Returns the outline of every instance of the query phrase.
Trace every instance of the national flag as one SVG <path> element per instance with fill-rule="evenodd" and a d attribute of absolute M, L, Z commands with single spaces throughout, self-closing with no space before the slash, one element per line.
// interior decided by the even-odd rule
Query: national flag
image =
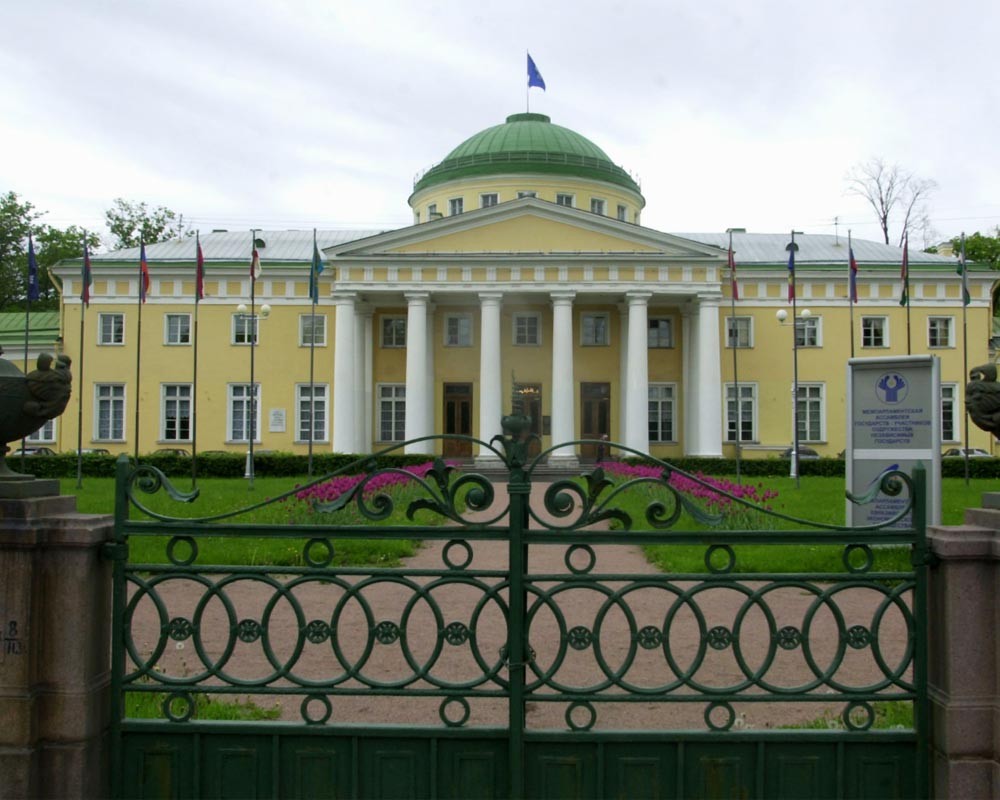
<path fill-rule="evenodd" d="M 81 279 L 82 277 L 82 282 L 81 299 L 85 307 L 89 307 L 90 297 L 90 288 L 92 281 L 92 275 L 91 264 L 88 247 L 86 241 L 84 241 L 84 254 Z"/>
<path fill-rule="evenodd" d="M 958 263 L 957 272 L 962 278 L 962 301 L 964 306 L 968 306 L 972 300 L 968 290 L 967 283 L 966 254 L 965 256 L 965 234 L 963 233 L 961 239 L 961 246 Z"/>
<path fill-rule="evenodd" d="M 909 307 L 909 287 L 908 264 L 908 235 L 904 239 L 901 269 L 900 275 L 902 283 L 902 289 L 899 304 L 902 307 Z"/>
<path fill-rule="evenodd" d="M 254 245 L 252 252 L 252 256 L 250 268 L 250 276 L 253 281 L 255 281 L 260 277 L 261 271 L 261 267 L 258 250 Z"/>
<path fill-rule="evenodd" d="M 788 274 L 788 287 L 787 298 L 789 302 L 793 301 L 795 298 L 795 245 L 794 241 L 789 247 Z"/>
<path fill-rule="evenodd" d="M 195 296 L 196 302 L 204 298 L 204 258 L 202 248 L 200 244 L 200 234 L 196 234 L 196 277 Z"/>
<path fill-rule="evenodd" d="M 732 299 L 737 301 L 740 300 L 738 285 L 737 280 L 736 266 L 732 247 L 730 245 L 728 252 L 728 265 L 730 274 Z"/>
<path fill-rule="evenodd" d="M 311 263 L 309 293 L 313 303 L 318 302 L 319 298 L 319 279 L 324 267 L 324 263 L 314 237 L 314 249 Z"/>
<path fill-rule="evenodd" d="M 544 91 L 546 87 L 544 80 L 537 68 L 529 52 L 527 55 L 527 62 L 528 86 L 529 88 L 533 86 L 540 88 Z"/>
<path fill-rule="evenodd" d="M 140 271 L 139 284 L 139 298 L 142 303 L 146 302 L 148 292 L 150 283 L 150 275 L 145 251 L 144 242 L 140 243 L 140 258 L 139 267 Z"/>
<path fill-rule="evenodd" d="M 33 244 L 33 239 L 29 232 L 28 263 L 28 274 L 27 299 L 30 301 L 38 300 L 40 296 L 39 275 L 38 266 Z"/>
<path fill-rule="evenodd" d="M 857 282 L 858 266 L 853 251 L 853 247 L 849 245 L 849 289 L 850 301 L 856 304 L 858 300 L 857 287 Z"/>

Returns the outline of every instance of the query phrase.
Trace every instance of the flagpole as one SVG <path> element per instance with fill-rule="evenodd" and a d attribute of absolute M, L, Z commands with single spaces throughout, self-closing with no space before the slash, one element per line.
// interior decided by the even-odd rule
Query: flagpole
<path fill-rule="evenodd" d="M 530 76 L 526 88 L 526 113 L 530 113 Z M 526 49 L 526 59 L 530 57 L 530 52 Z"/>
<path fill-rule="evenodd" d="M 142 313 L 142 308 L 144 300 L 144 281 L 145 273 L 143 269 L 144 261 L 144 241 L 140 237 L 140 255 L 137 290 L 138 315 L 136 337 L 136 347 L 137 347 L 135 372 L 136 376 L 134 411 L 134 458 L 137 465 L 139 457 L 140 387 L 140 372 Z"/>
<path fill-rule="evenodd" d="M 193 351 L 193 366 L 191 408 L 192 475 L 192 489 L 196 487 L 197 479 L 197 393 L 198 371 L 198 321 L 199 305 L 203 284 L 203 260 L 200 242 L 200 229 L 196 234 L 196 255 L 195 302 L 192 337 Z"/>
<path fill-rule="evenodd" d="M 854 317 L 855 296 L 856 288 L 856 276 L 854 270 L 855 263 L 853 254 L 852 243 L 852 234 L 850 229 L 848 230 L 849 256 L 848 292 L 850 307 L 850 346 L 851 358 L 855 358 L 855 340 Z"/>
<path fill-rule="evenodd" d="M 309 379 L 310 405 L 308 451 L 307 471 L 310 478 L 313 474 L 313 453 L 315 422 L 314 366 L 315 348 L 315 322 L 318 294 L 318 276 L 316 272 L 315 255 L 317 251 L 317 238 L 316 227 L 313 231 L 314 248 L 313 257 L 310 263 L 310 279 L 309 283 L 311 299 L 310 337 L 310 360 Z"/>
<path fill-rule="evenodd" d="M 737 484 L 741 484 L 741 442 L 742 420 L 740 390 L 738 376 L 738 340 L 736 324 L 736 301 L 738 293 L 735 270 L 735 261 L 732 243 L 733 231 L 729 229 L 729 261 L 731 288 L 731 310 L 732 330 L 734 334 L 732 344 L 735 411 L 735 438 L 736 472 Z"/>
<path fill-rule="evenodd" d="M 799 449 L 798 416 L 797 396 L 798 390 L 798 360 L 797 327 L 798 323 L 797 310 L 797 299 L 794 258 L 797 247 L 795 243 L 795 232 L 793 228 L 791 235 L 789 269 L 789 291 L 792 308 L 793 356 L 792 416 L 793 420 L 793 441 L 792 464 L 797 489 L 800 486 L 799 466 L 800 468 Z"/>
<path fill-rule="evenodd" d="M 81 300 L 81 308 L 79 338 L 79 386 L 77 394 L 78 398 L 77 473 L 76 489 L 82 488 L 82 441 L 84 369 L 84 336 L 85 332 L 84 321 L 85 311 L 89 297 L 88 284 L 89 276 L 88 272 L 89 256 L 87 249 L 87 233 L 86 228 L 83 232 L 84 262 L 82 271 L 81 290 L 80 294 Z"/>
<path fill-rule="evenodd" d="M 965 255 L 965 233 L 961 232 L 961 239 L 960 266 L 962 271 L 962 285 L 961 289 L 963 334 L 963 381 L 969 373 L 968 364 L 968 343 L 967 320 L 968 293 L 967 288 L 967 271 Z M 969 415 L 967 407 L 964 416 L 964 462 L 965 468 L 964 472 L 965 484 L 969 486 L 969 445 Z"/>
<path fill-rule="evenodd" d="M 903 255 L 904 273 L 904 296 L 906 308 L 907 348 L 907 354 L 912 356 L 911 339 L 911 318 L 910 307 L 909 284 L 908 253 L 908 235 L 904 237 L 904 251 Z"/>
<path fill-rule="evenodd" d="M 255 306 L 256 264 L 254 258 L 256 251 L 256 229 L 252 229 L 251 293 L 250 332 L 250 405 L 249 434 L 248 490 L 252 490 L 254 486 L 254 440 L 256 433 L 256 406 L 257 394 L 255 384 L 255 353 L 257 333 L 257 324 Z"/>
<path fill-rule="evenodd" d="M 27 375 L 29 371 L 29 357 L 28 352 L 29 348 L 30 314 L 32 295 L 35 285 L 32 279 L 32 270 L 35 259 L 32 236 L 29 230 L 28 273 L 28 281 L 26 295 L 26 307 L 24 345 L 24 375 Z M 26 468 L 25 459 L 26 455 L 25 452 L 27 437 L 22 435 L 21 444 L 21 469 Z M 37 263 L 34 264 L 35 273 L 37 276 Z"/>

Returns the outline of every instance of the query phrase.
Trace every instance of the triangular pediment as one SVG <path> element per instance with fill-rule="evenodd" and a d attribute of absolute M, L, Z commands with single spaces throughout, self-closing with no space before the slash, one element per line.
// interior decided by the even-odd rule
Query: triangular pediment
<path fill-rule="evenodd" d="M 326 254 L 338 259 L 473 254 L 512 254 L 521 253 L 537 255 L 596 254 L 646 254 L 671 259 L 718 261 L 725 254 L 715 247 L 628 223 L 532 198 L 522 198 L 511 202 L 389 232 L 326 249 Z"/>

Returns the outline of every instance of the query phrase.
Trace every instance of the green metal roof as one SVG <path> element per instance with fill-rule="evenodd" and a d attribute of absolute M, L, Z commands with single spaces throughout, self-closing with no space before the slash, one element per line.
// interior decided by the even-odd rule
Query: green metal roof
<path fill-rule="evenodd" d="M 613 164 L 604 151 L 585 137 L 569 129 L 552 124 L 548 116 L 534 113 L 522 113 L 509 116 L 504 124 L 493 126 L 474 135 L 455 148 L 444 160 L 429 170 L 415 182 L 415 191 L 464 177 L 517 173 L 568 175 L 606 181 L 641 194 L 638 183 L 621 167 Z"/>
<path fill-rule="evenodd" d="M 59 335 L 59 311 L 37 311 L 30 314 L 29 346 L 51 346 Z M 0 316 L 0 345 L 9 350 L 19 347 L 23 352 L 26 317 L 25 312 L 2 312 Z"/>

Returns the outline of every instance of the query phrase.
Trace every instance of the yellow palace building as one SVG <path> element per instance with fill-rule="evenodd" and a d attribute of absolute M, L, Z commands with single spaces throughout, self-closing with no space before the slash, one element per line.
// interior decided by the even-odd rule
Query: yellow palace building
<path fill-rule="evenodd" d="M 635 179 L 588 139 L 537 114 L 524 112 L 472 136 L 419 178 L 409 199 L 414 224 L 392 231 L 319 231 L 316 238 L 325 263 L 315 315 L 309 292 L 313 231 L 211 232 L 200 237 L 205 259 L 205 297 L 195 306 L 196 246 L 192 237 L 147 246 L 151 284 L 139 327 L 139 249 L 94 255 L 90 307 L 81 304 L 81 262 L 64 262 L 54 271 L 62 290 L 61 327 L 64 351 L 72 356 L 82 414 L 74 402 L 49 434 L 59 450 L 74 450 L 81 418 L 83 447 L 125 452 L 150 450 L 190 446 L 196 412 L 198 450 L 245 450 L 252 432 L 256 448 L 305 453 L 312 432 L 315 448 L 355 453 L 435 433 L 462 433 L 490 440 L 515 401 L 532 417 L 545 446 L 569 440 L 609 438 L 665 458 L 734 455 L 737 435 L 745 457 L 777 456 L 793 441 L 793 352 L 798 354 L 797 398 L 800 442 L 829 457 L 844 449 L 846 365 L 854 347 L 856 357 L 907 355 L 929 353 L 941 356 L 943 445 L 963 439 L 964 336 L 970 366 L 989 360 L 992 272 L 971 269 L 965 320 L 955 259 L 910 251 L 910 309 L 899 307 L 901 249 L 855 239 L 859 298 L 850 315 L 847 240 L 831 235 L 798 234 L 795 270 L 798 322 L 794 327 L 787 298 L 789 234 L 733 232 L 739 300 L 733 304 L 727 233 L 665 233 L 640 225 L 645 200 Z M 251 299 L 250 257 L 255 235 L 262 268 Z M 594 456 L 594 445 L 557 450 L 555 460 Z M 989 436 L 973 428 L 971 446 L 989 447 Z M 453 444 L 446 455 L 476 457 L 471 448 Z M 440 443 L 411 444 L 413 452 L 434 452 Z M 259 399 L 251 404 L 250 352 Z M 137 347 L 141 347 L 140 381 L 136 381 Z"/>

